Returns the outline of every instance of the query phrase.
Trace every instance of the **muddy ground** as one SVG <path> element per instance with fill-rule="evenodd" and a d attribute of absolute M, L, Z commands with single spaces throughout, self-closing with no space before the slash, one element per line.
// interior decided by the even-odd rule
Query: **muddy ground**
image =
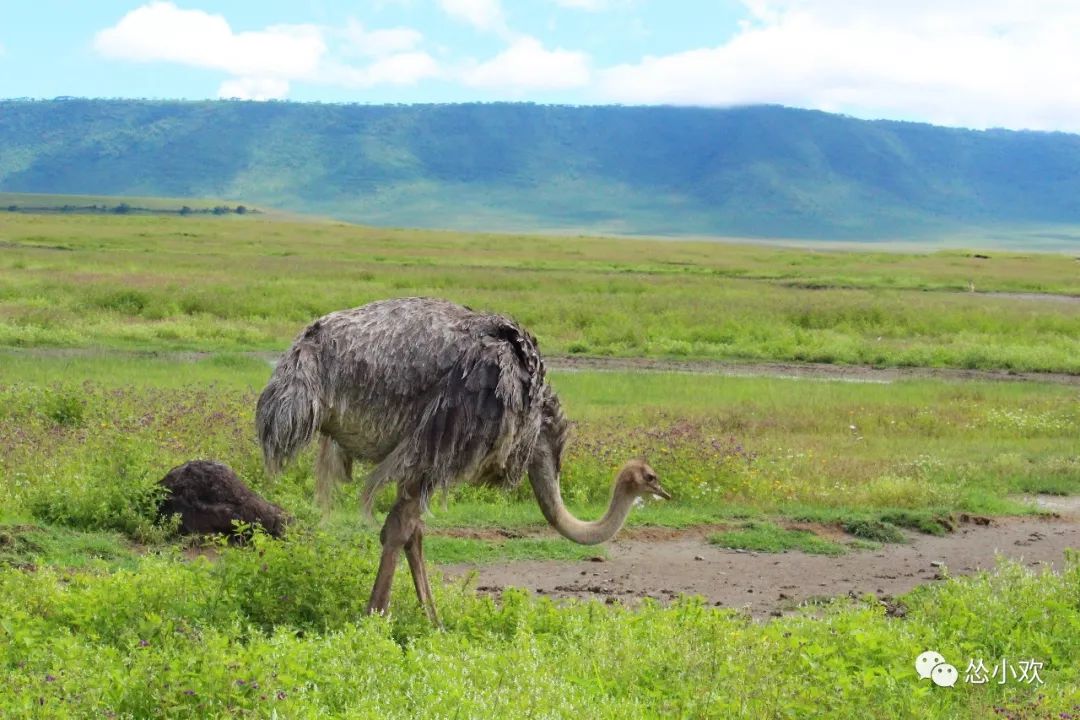
<path fill-rule="evenodd" d="M 998 555 L 1017 560 L 1032 567 L 1048 565 L 1060 569 L 1066 548 L 1080 548 L 1080 518 L 1070 514 L 1051 517 L 995 518 L 987 526 L 982 518 L 959 524 L 954 532 L 942 537 L 911 533 L 907 544 L 887 544 L 876 550 L 853 551 L 841 556 L 810 555 L 795 551 L 774 554 L 725 549 L 707 543 L 710 527 L 681 531 L 643 528 L 626 532 L 606 546 L 608 558 L 579 561 L 518 561 L 479 566 L 462 564 L 441 567 L 448 581 L 476 574 L 472 581 L 479 591 L 496 594 L 511 585 L 554 598 L 580 598 L 632 604 L 645 596 L 665 602 L 684 594 L 704 596 L 713 605 L 744 610 L 759 618 L 792 612 L 800 605 L 836 596 L 873 594 L 886 602 L 924 583 L 993 567 Z M 903 615 L 904 607 L 889 603 L 890 612 Z"/>
<path fill-rule="evenodd" d="M 678 372 L 743 377 L 769 377 L 856 382 L 887 383 L 911 379 L 936 379 L 952 381 L 985 381 L 1042 382 L 1080 386 L 1080 375 L 1065 373 L 1022 372 L 1003 370 L 983 370 L 948 368 L 910 367 L 882 367 L 817 363 L 785 362 L 754 362 L 601 357 L 567 356 L 553 356 L 545 359 L 546 365 L 552 369 L 567 371 L 581 370 Z"/>

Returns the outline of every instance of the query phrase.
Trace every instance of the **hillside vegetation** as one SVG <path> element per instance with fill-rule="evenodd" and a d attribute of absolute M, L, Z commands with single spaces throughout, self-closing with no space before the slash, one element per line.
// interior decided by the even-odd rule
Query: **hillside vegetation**
<path fill-rule="evenodd" d="M 857 239 L 925 237 L 972 227 L 1032 227 L 1037 237 L 1024 241 L 1080 245 L 1077 230 L 1058 227 L 1080 222 L 1080 135 L 948 129 L 913 123 L 870 122 L 824 113 L 768 106 L 725 109 L 654 107 L 574 107 L 509 104 L 379 106 L 213 101 L 64 100 L 0 102 L 0 191 L 241 198 L 246 202 L 376 224 L 498 230 L 553 229 L 670 235 L 725 235 Z"/>

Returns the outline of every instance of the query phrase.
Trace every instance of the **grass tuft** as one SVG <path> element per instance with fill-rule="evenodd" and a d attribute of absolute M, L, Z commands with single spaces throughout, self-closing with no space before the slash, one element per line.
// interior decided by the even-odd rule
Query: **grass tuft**
<path fill-rule="evenodd" d="M 798 550 L 809 554 L 832 555 L 842 555 L 845 551 L 844 546 L 822 538 L 811 531 L 783 529 L 773 523 L 765 522 L 748 522 L 739 529 L 714 534 L 709 537 L 709 542 L 724 547 L 771 553 L 785 552 L 789 550 Z"/>
<path fill-rule="evenodd" d="M 134 567 L 137 555 L 121 535 L 113 533 L 79 531 L 61 527 L 18 524 L 0 525 L 0 565 L 26 568 L 43 565 L 73 568 L 85 567 L 99 562 L 112 569 Z"/>
<path fill-rule="evenodd" d="M 866 519 L 858 519 L 845 522 L 842 527 L 845 532 L 857 538 L 882 543 L 906 543 L 906 537 L 895 525 L 880 520 Z"/>
<path fill-rule="evenodd" d="M 954 524 L 951 518 L 947 515 L 930 511 L 899 510 L 882 513 L 880 517 L 882 521 L 896 526 L 910 529 L 927 534 L 941 536 L 953 531 Z"/>

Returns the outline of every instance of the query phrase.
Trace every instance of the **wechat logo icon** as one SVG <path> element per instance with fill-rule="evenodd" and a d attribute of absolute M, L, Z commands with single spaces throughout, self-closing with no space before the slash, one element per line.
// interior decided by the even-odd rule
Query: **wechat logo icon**
<path fill-rule="evenodd" d="M 958 679 L 957 669 L 952 665 L 946 662 L 943 656 L 935 651 L 928 650 L 919 655 L 915 662 L 915 667 L 920 679 L 929 679 L 935 684 L 942 687 L 951 687 L 955 685 Z"/>

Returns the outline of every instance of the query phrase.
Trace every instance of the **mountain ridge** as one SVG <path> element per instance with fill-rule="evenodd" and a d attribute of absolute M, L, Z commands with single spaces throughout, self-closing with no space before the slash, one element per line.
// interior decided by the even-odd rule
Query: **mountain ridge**
<path fill-rule="evenodd" d="M 119 100 L 72 99 L 0 101 L 0 191 L 196 197 L 232 197 L 287 210 L 374 224 L 474 230 L 556 230 L 634 234 L 859 239 L 919 237 L 966 226 L 1080 224 L 1080 135 L 1056 132 L 959 129 L 903 121 L 869 120 L 771 105 L 716 109 L 663 106 L 566 106 L 517 103 L 404 105 L 314 104 L 286 102 Z"/>

